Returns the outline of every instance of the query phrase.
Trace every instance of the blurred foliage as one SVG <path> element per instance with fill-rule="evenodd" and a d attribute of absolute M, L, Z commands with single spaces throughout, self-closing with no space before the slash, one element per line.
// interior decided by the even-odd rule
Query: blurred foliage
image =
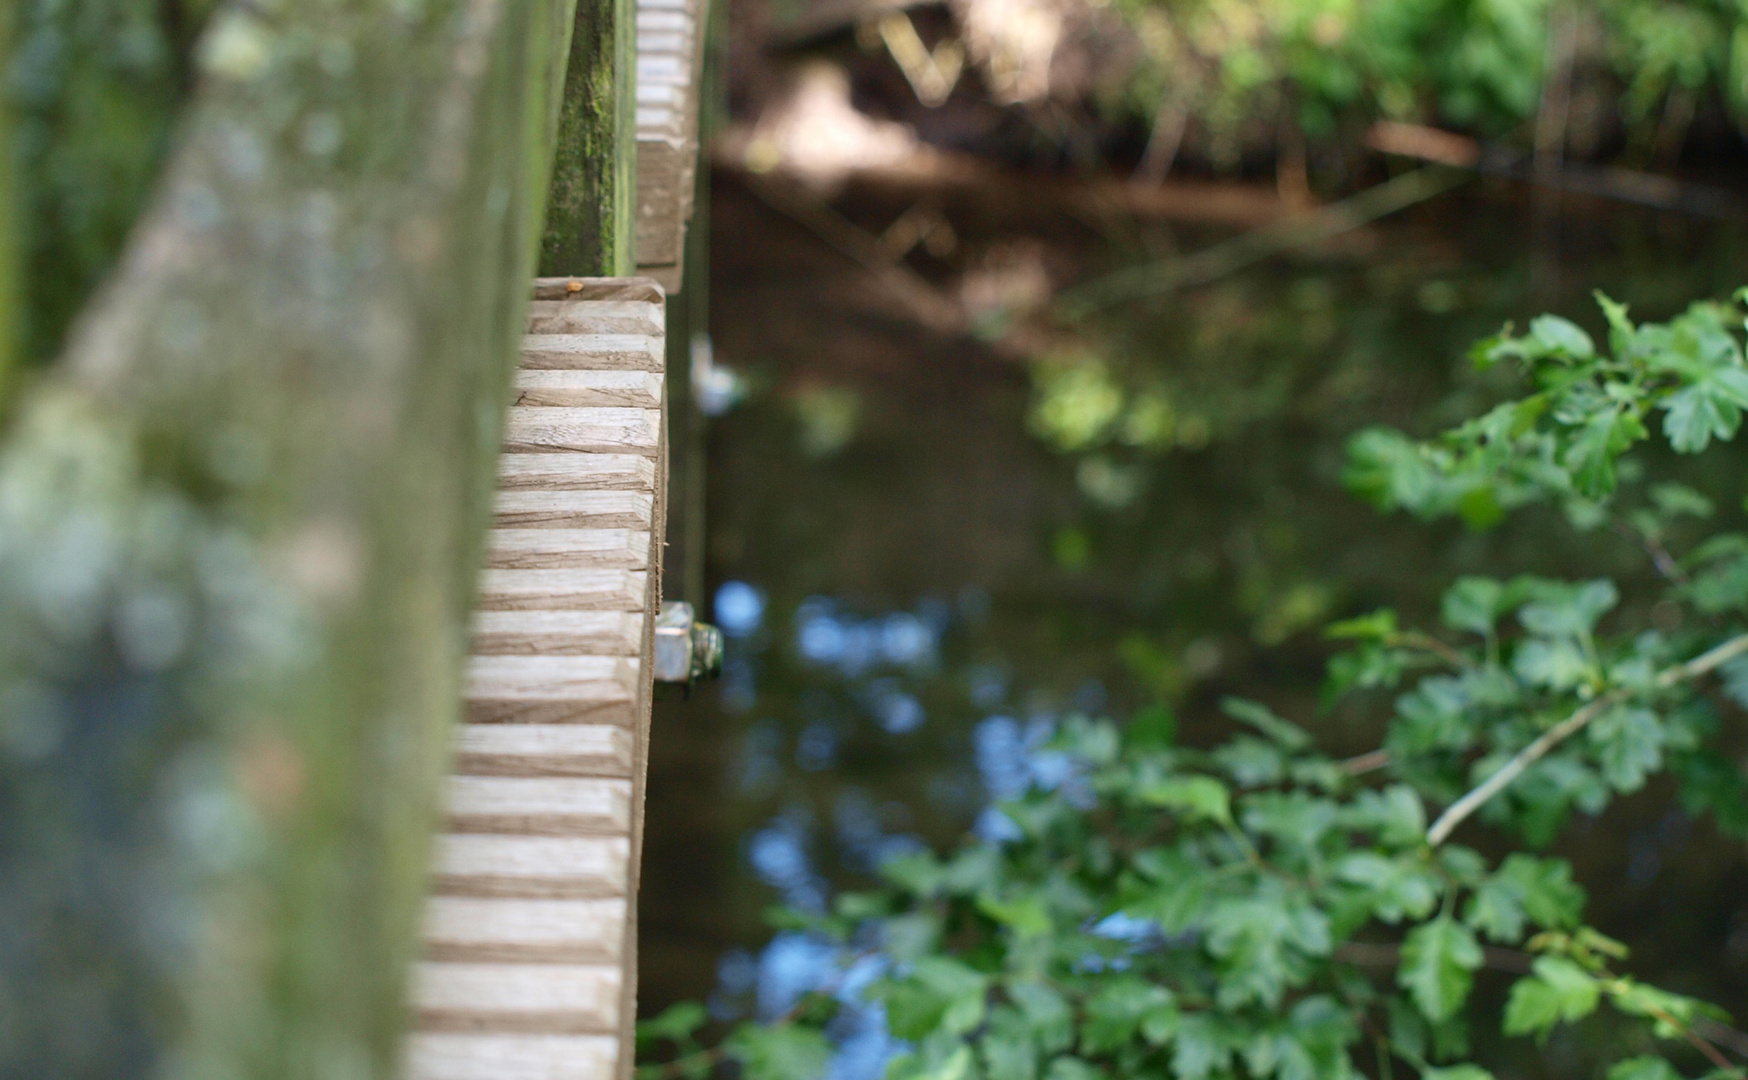
<path fill-rule="evenodd" d="M 1543 100 L 1544 80 L 1556 73 L 1568 86 L 1558 110 L 1572 151 L 1584 156 L 1622 132 L 1639 157 L 1669 139 L 1678 145 L 1698 103 L 1719 100 L 1739 126 L 1748 123 L 1748 8 L 1731 0 L 1438 0 L 1112 0 L 1112 7 L 1134 28 L 1138 60 L 1104 82 L 1106 100 L 1146 116 L 1186 115 L 1200 122 L 1207 155 L 1217 163 L 1234 164 L 1246 149 L 1274 141 L 1283 124 L 1296 125 L 1313 144 L 1353 136 L 1377 118 L 1442 125 L 1488 136 L 1525 135 Z"/>
<path fill-rule="evenodd" d="M 0 15 L 10 23 L 0 38 L 0 90 L 12 114 L 9 147 L 17 168 L 16 218 L 25 256 L 23 356 L 39 363 L 53 356 L 70 321 L 117 258 L 166 161 L 179 110 L 193 89 L 195 42 L 217 0 L 17 0 Z"/>
<path fill-rule="evenodd" d="M 924 851 L 886 859 L 877 889 L 841 895 L 829 911 L 781 910 L 774 922 L 837 944 L 842 971 L 767 1024 L 742 1024 L 719 1049 L 697 1043 L 703 1010 L 680 1006 L 644 1030 L 680 1052 L 644 1075 L 704 1077 L 726 1056 L 753 1080 L 811 1080 L 825 1073 L 844 1014 L 874 1011 L 903 1047 L 885 1068 L 888 1080 L 1090 1080 L 1099 1076 L 1313 1080 L 1354 1077 L 1367 1049 L 1381 1078 L 1399 1061 L 1429 1080 L 1483 1080 L 1492 1074 L 1469 1061 L 1472 1019 L 1485 1012 L 1506 1036 L 1546 1037 L 1607 1007 L 1614 1017 L 1600 1046 L 1612 1080 L 1744 1075 L 1713 1041 L 1721 1011 L 1632 977 L 1627 947 L 1582 921 L 1586 897 L 1566 860 L 1528 854 L 1559 836 L 1574 811 L 1592 815 L 1666 771 L 1679 779 L 1679 803 L 1732 836 L 1748 835 L 1748 779 L 1716 749 L 1720 699 L 1748 706 L 1748 538 L 1726 531 L 1673 552 L 1665 543 L 1676 520 L 1710 517 L 1711 500 L 1679 485 L 1653 482 L 1633 453 L 1658 429 L 1674 452 L 1694 455 L 1736 435 L 1748 397 L 1739 305 L 1699 303 L 1665 324 L 1635 324 L 1622 306 L 1600 297 L 1610 330 L 1605 348 L 1570 321 L 1542 316 L 1524 337 L 1507 331 L 1474 350 L 1480 365 L 1512 364 L 1531 390 L 1425 443 L 1379 428 L 1360 433 L 1350 445 L 1349 485 L 1381 507 L 1490 525 L 1520 506 L 1555 500 L 1580 531 L 1609 520 L 1637 539 L 1665 579 L 1652 595 L 1680 619 L 1640 619 L 1612 580 L 1462 577 L 1443 592 L 1438 631 L 1405 628 L 1385 609 L 1328 627 L 1348 647 L 1329 663 L 1324 708 L 1345 697 L 1392 705 L 1381 749 L 1341 761 L 1324 754 L 1306 729 L 1247 699 L 1222 703 L 1241 734 L 1207 750 L 1177 745 L 1168 715 L 1152 709 L 1128 725 L 1070 717 L 1045 749 L 1059 765 L 995 806 L 1005 824 L 943 859 Z M 1504 834 L 1503 857 L 1447 841 L 1473 816 Z M 1477 973 L 1488 966 L 1518 974 L 1503 1004 L 1474 995 Z M 1092 390 L 1087 413 L 1114 425 L 1113 394 Z"/>

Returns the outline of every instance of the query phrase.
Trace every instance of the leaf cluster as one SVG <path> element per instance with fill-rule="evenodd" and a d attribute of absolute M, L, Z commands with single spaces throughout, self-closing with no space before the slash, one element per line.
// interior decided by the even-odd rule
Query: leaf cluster
<path fill-rule="evenodd" d="M 1606 352 L 1575 324 L 1550 316 L 1481 344 L 1476 362 L 1518 364 L 1528 392 L 1426 443 L 1383 429 L 1364 432 L 1351 445 L 1350 483 L 1381 506 L 1487 523 L 1514 507 L 1554 498 L 1620 523 L 1671 576 L 1659 599 L 1684 614 L 1675 632 L 1629 626 L 1613 581 L 1466 577 L 1450 585 L 1435 629 L 1405 629 L 1392 611 L 1373 612 L 1328 628 L 1347 647 L 1331 661 L 1325 703 L 1350 696 L 1389 708 L 1384 744 L 1374 753 L 1339 761 L 1320 750 L 1310 731 L 1254 701 L 1224 702 L 1236 733 L 1211 749 L 1176 745 L 1171 723 L 1067 718 L 1046 750 L 1073 766 L 995 808 L 1009 827 L 946 856 L 920 852 L 886 862 L 877 888 L 843 895 L 821 916 L 787 912 L 784 923 L 834 943 L 862 977 L 818 990 L 775 1024 L 741 1026 L 719 1050 L 677 1058 L 707 1072 L 725 1054 L 753 1080 L 811 1080 L 823 1074 L 843 1015 L 875 1015 L 906 1049 L 889 1062 L 886 1080 L 1065 1080 L 1167 1076 L 1185 1080 L 1348 1080 L 1369 1049 L 1382 1076 L 1400 1061 L 1432 1080 L 1485 1080 L 1489 1073 L 1467 1060 L 1477 974 L 1488 966 L 1519 973 L 1496 1021 L 1505 1035 L 1539 1038 L 1606 1007 L 1676 1058 L 1640 1055 L 1615 1064 L 1609 1080 L 1667 1080 L 1698 1051 L 1712 1070 L 1741 1074 L 1700 1032 L 1722 1016 L 1704 1003 L 1642 983 L 1623 970 L 1626 948 L 1583 921 L 1585 893 L 1565 860 L 1533 853 L 1556 838 L 1573 812 L 1593 814 L 1663 771 L 1677 775 L 1683 806 L 1738 834 L 1748 822 L 1748 785 L 1715 745 L 1722 698 L 1748 698 L 1748 539 L 1726 533 L 1678 557 L 1664 546 L 1673 519 L 1711 515 L 1709 499 L 1677 486 L 1652 487 L 1637 510 L 1619 510 L 1624 456 L 1659 427 L 1674 450 L 1694 454 L 1737 433 L 1748 392 L 1735 306 L 1699 304 L 1666 324 L 1633 325 L 1622 306 L 1603 301 L 1610 328 Z M 1503 830 L 1517 848 L 1496 859 L 1448 839 L 1473 818 Z"/>

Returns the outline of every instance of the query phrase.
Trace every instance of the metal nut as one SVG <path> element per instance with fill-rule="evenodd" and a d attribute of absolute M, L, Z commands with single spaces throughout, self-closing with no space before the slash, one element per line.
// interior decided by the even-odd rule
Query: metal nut
<path fill-rule="evenodd" d="M 657 618 L 654 634 L 654 676 L 658 681 L 682 683 L 690 683 L 703 676 L 716 674 L 721 667 L 723 639 L 719 628 L 697 621 L 691 604 L 680 601 L 664 601 Z"/>

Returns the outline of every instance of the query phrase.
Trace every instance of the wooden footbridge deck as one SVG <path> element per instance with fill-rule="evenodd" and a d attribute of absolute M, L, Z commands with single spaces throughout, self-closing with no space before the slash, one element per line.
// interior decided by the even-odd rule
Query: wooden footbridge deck
<path fill-rule="evenodd" d="M 461 730 L 425 924 L 425 955 L 413 983 L 418 1031 L 410 1038 L 408 1080 L 609 1080 L 627 1069 L 635 1005 L 636 899 L 652 676 L 652 635 L 660 594 L 660 541 L 665 518 L 664 295 L 651 280 L 539 281 L 509 415 L 467 682 L 467 720 Z"/>
<path fill-rule="evenodd" d="M 616 1080 L 629 1074 L 635 1050 L 637 893 L 667 498 L 666 290 L 680 289 L 697 158 L 703 0 L 636 0 L 637 245 L 640 278 L 541 279 L 536 284 L 500 458 L 494 517 L 473 625 L 466 703 L 423 926 L 424 953 L 411 984 L 416 1030 L 408 1037 L 405 1080 Z"/>

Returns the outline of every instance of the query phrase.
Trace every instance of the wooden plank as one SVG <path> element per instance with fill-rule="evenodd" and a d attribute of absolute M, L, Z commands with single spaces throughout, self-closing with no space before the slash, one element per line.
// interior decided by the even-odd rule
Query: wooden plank
<path fill-rule="evenodd" d="M 495 897 L 560 898 L 622 897 L 626 894 L 629 847 L 628 837 L 558 837 L 484 834 L 448 834 L 439 838 L 435 864 L 434 889 L 440 895 Z"/>
<path fill-rule="evenodd" d="M 518 406 L 598 406 L 660 409 L 665 378 L 653 372 L 579 369 L 522 369 L 517 372 L 514 383 L 516 394 L 514 404 Z"/>
<path fill-rule="evenodd" d="M 644 491 L 586 490 L 521 490 L 499 491 L 494 504 L 494 524 L 499 527 L 621 528 L 650 531 L 653 519 L 654 495 Z"/>
<path fill-rule="evenodd" d="M 600 724 L 538 724 L 472 723 L 463 725 L 457 749 L 455 772 L 464 775 L 526 776 L 560 776 L 630 778 L 634 765 L 632 733 L 624 726 Z"/>
<path fill-rule="evenodd" d="M 640 613 L 511 610 L 476 612 L 472 626 L 472 651 L 474 655 L 584 655 L 638 656 L 640 651 L 644 616 Z"/>
<path fill-rule="evenodd" d="M 500 569 L 646 569 L 650 555 L 651 537 L 648 532 L 619 529 L 588 529 L 533 528 L 491 530 L 488 539 L 488 568 Z"/>
<path fill-rule="evenodd" d="M 416 965 L 412 995 L 420 1028 L 425 1031 L 490 1031 L 496 1033 L 609 1034 L 618 1032 L 621 974 L 618 965 L 479 964 L 427 961 Z"/>
<path fill-rule="evenodd" d="M 506 655 L 472 657 L 468 664 L 466 690 L 468 718 L 471 723 L 577 724 L 600 723 L 631 726 L 638 701 L 638 674 L 642 659 L 629 657 Z"/>
<path fill-rule="evenodd" d="M 618 1051 L 618 1038 L 601 1035 L 520 1035 L 448 1033 L 417 1033 L 408 1040 L 405 1080 L 611 1080 Z"/>
<path fill-rule="evenodd" d="M 572 304 L 586 304 L 589 309 L 597 309 L 605 304 L 635 302 L 660 306 L 665 302 L 665 293 L 653 280 L 641 278 L 589 277 L 544 277 L 535 279 L 533 293 L 535 303 L 562 301 Z M 664 325 L 658 317 L 657 322 L 658 329 Z"/>
<path fill-rule="evenodd" d="M 658 278 L 670 291 L 680 288 L 687 227 L 691 217 L 698 157 L 699 85 L 702 75 L 702 0 L 637 0 L 637 248 L 640 272 Z"/>
<path fill-rule="evenodd" d="M 538 282 L 514 404 L 508 411 L 486 567 L 481 574 L 466 687 L 468 721 L 457 734 L 455 765 L 445 793 L 447 832 L 440 839 L 424 929 L 427 959 L 419 969 L 414 997 L 419 1031 L 407 1045 L 409 1080 L 627 1080 L 635 1002 L 636 871 L 651 684 L 647 657 L 659 591 L 660 532 L 665 514 L 664 298 L 653 282 Z"/>
<path fill-rule="evenodd" d="M 503 439 L 505 451 L 520 453 L 567 451 L 576 452 L 631 453 L 653 456 L 659 443 L 661 415 L 659 409 L 610 407 L 563 407 L 518 405 L 509 409 Z"/>
<path fill-rule="evenodd" d="M 629 611 L 640 610 L 647 585 L 647 575 L 645 571 L 564 569 L 487 569 L 481 575 L 479 605 L 484 610 L 606 610 Z"/>
<path fill-rule="evenodd" d="M 584 778 L 451 776 L 448 781 L 445 804 L 450 829 L 457 832 L 500 833 L 548 836 L 623 835 L 629 831 L 631 783 L 623 780 Z"/>
<path fill-rule="evenodd" d="M 545 302 L 537 300 L 530 305 L 530 314 L 526 332 L 532 334 L 586 334 L 631 335 L 642 337 L 661 336 L 666 328 L 660 321 L 663 316 L 663 304 L 632 300 L 619 302 L 581 305 L 561 302 Z"/>
<path fill-rule="evenodd" d="M 450 962 L 487 963 L 619 964 L 626 906 L 623 898 L 570 900 L 453 897 L 433 897 L 427 906 L 422 936 L 427 959 Z"/>
<path fill-rule="evenodd" d="M 529 334 L 524 337 L 521 355 L 523 367 L 538 369 L 574 369 L 663 371 L 663 345 L 662 338 L 636 334 Z"/>
<path fill-rule="evenodd" d="M 655 463 L 647 456 L 593 453 L 589 454 L 505 454 L 500 459 L 497 479 L 500 492 L 533 490 L 550 491 L 611 490 L 645 493 L 653 490 L 655 479 Z"/>

